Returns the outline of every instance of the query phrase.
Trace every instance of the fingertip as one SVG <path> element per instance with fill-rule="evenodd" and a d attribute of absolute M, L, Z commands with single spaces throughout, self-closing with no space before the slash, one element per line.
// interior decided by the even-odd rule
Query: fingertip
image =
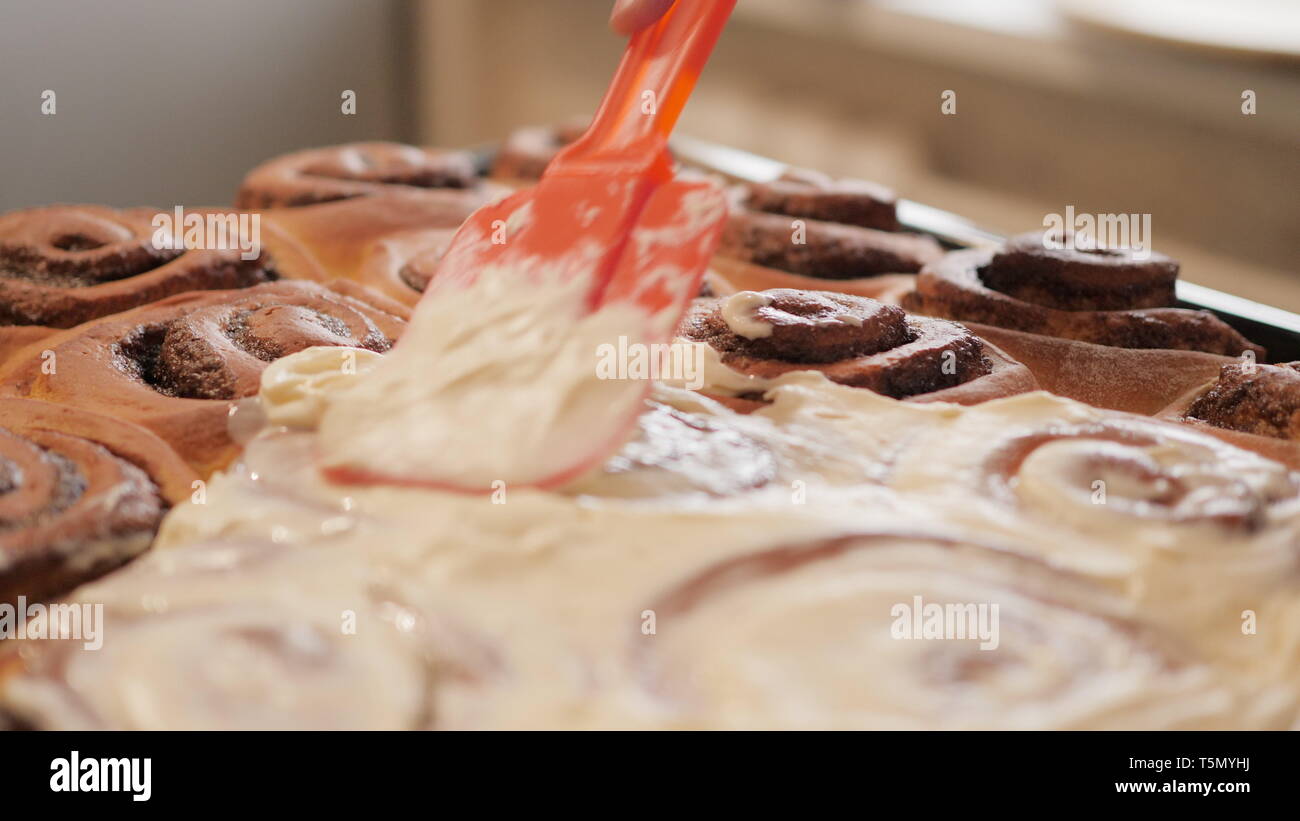
<path fill-rule="evenodd" d="M 611 13 L 610 26 L 617 33 L 623 36 L 630 36 L 658 21 L 673 4 L 676 0 L 617 0 Z"/>

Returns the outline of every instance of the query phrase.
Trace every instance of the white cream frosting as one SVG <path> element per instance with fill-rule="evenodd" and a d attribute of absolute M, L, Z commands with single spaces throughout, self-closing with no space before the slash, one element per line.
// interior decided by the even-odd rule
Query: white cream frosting
<path fill-rule="evenodd" d="M 724 396 L 740 396 L 752 394 L 762 394 L 775 384 L 779 384 L 779 379 L 770 379 L 760 376 L 742 373 L 731 368 L 722 362 L 721 354 L 709 344 L 696 342 L 684 337 L 677 337 L 673 343 L 683 346 L 691 346 L 699 351 L 700 373 L 695 375 L 699 388 L 714 394 Z M 682 388 L 687 387 L 687 380 L 683 378 L 663 380 L 665 384 Z"/>
<path fill-rule="evenodd" d="M 260 394 L 267 422 L 271 425 L 301 428 L 316 428 L 324 411 L 327 397 L 350 383 L 357 375 L 370 372 L 383 356 L 370 350 L 350 347 L 313 346 L 290 357 L 278 359 L 267 366 L 262 375 Z"/>
<path fill-rule="evenodd" d="M 721 316 L 724 322 L 733 333 L 748 339 L 755 339 L 768 337 L 774 332 L 772 323 L 764 321 L 756 315 L 757 310 L 771 305 L 771 297 L 763 293 L 751 291 L 740 291 L 726 298 L 721 309 Z"/>
<path fill-rule="evenodd" d="M 320 420 L 320 447 L 324 463 L 330 467 L 418 482 L 487 490 L 497 481 L 545 482 L 564 469 L 574 454 L 624 435 L 627 421 L 609 409 L 625 407 L 648 388 L 643 380 L 596 379 L 597 350 L 624 335 L 638 338 L 645 328 L 645 316 L 627 302 L 616 302 L 589 313 L 585 308 L 592 285 L 587 277 L 558 272 L 522 273 L 505 268 L 483 271 L 472 285 L 421 302 L 399 345 L 365 378 L 338 390 Z"/>
<path fill-rule="evenodd" d="M 554 492 L 506 486 L 485 497 L 422 489 L 330 484 L 317 471 L 317 454 L 332 438 L 360 440 L 389 454 L 420 434 L 420 403 L 440 400 L 419 383 L 417 361 L 322 384 L 322 352 L 307 351 L 282 359 L 260 395 L 269 419 L 294 420 L 252 441 L 240 465 L 211 479 L 204 504 L 179 505 L 166 519 L 155 551 L 132 567 L 74 594 L 73 600 L 105 600 L 113 614 L 101 656 L 74 650 L 67 680 L 33 675 L 10 686 L 8 702 L 54 726 L 333 726 L 492 728 L 855 727 L 1172 728 L 1287 727 L 1300 716 L 1300 512 L 1296 473 L 1193 431 L 1103 411 L 1038 392 L 967 407 L 909 404 L 831 383 L 818 373 L 790 373 L 766 386 L 771 405 L 744 416 L 691 392 L 657 386 L 632 438 L 606 465 Z M 984 652 L 961 640 L 901 641 L 890 637 L 891 607 L 919 595 L 939 602 L 999 604 L 1002 627 L 997 649 Z M 862 547 L 795 562 L 827 540 L 854 533 L 873 534 Z M 215 646 L 248 678 L 219 674 L 208 657 Z M 351 636 L 335 629 L 346 610 L 360 615 L 367 628 Z M 501 374 L 528 383 L 502 401 L 529 401 L 538 386 L 520 373 Z M 439 341 L 419 320 L 404 346 Z M 460 447 L 494 447 L 467 427 Z M 325 669 L 294 662 L 300 654 L 332 660 Z M 363 401 L 375 405 L 361 429 L 353 412 Z M 284 647 L 246 641 L 267 629 Z M 1259 620 L 1253 635 L 1241 630 L 1246 609 Z M 990 464 L 1014 465 L 1002 479 Z"/>

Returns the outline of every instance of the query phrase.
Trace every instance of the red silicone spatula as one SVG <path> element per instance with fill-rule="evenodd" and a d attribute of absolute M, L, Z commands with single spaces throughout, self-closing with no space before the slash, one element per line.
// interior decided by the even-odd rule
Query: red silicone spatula
<path fill-rule="evenodd" d="M 416 313 L 415 324 L 457 303 L 455 298 L 503 271 L 523 272 L 538 282 L 559 280 L 578 285 L 587 297 L 572 319 L 574 327 L 599 311 L 626 318 L 618 330 L 632 341 L 650 345 L 667 341 L 698 287 L 726 219 L 726 205 L 720 189 L 712 183 L 676 180 L 666 141 L 730 14 L 736 0 L 681 0 L 655 25 L 634 35 L 589 131 L 557 155 L 537 185 L 477 211 L 458 229 Z M 430 379 L 446 389 L 428 392 L 428 415 L 418 419 L 407 402 L 386 420 L 360 407 L 348 422 L 351 432 L 412 421 L 409 452 L 371 459 L 379 441 L 355 444 L 348 453 L 326 453 L 323 468 L 334 480 L 420 485 L 483 492 L 489 482 L 553 488 L 603 462 L 626 439 L 652 384 L 646 379 L 594 402 L 577 394 L 557 402 L 528 401 L 519 379 L 471 378 L 467 355 L 453 351 L 445 349 L 421 351 Z M 457 428 L 488 443 L 478 449 L 462 449 L 452 437 Z M 509 355 L 475 373 L 500 374 L 510 368 Z M 414 327 L 391 357 L 412 353 Z M 512 436 L 518 439 L 509 453 L 492 443 Z M 537 413 L 547 416 L 545 426 L 534 424 Z"/>
<path fill-rule="evenodd" d="M 636 279 L 648 268 L 634 257 L 624 260 L 627 240 L 643 215 L 674 224 L 707 197 L 707 185 L 675 182 L 666 142 L 735 4 L 735 0 L 681 0 L 657 24 L 633 36 L 608 91 L 586 133 L 559 153 L 536 186 L 476 211 L 462 226 L 439 267 L 438 287 L 462 287 L 494 264 L 523 262 L 534 267 L 572 262 L 576 268 L 593 272 L 592 306 L 599 305 L 615 280 Z M 681 254 L 666 256 L 661 262 L 675 263 L 684 276 L 702 275 L 707 258 L 697 255 L 695 246 L 678 243 Z M 617 295 L 637 294 L 653 312 L 667 305 L 657 296 L 645 295 L 629 282 L 616 290 Z M 494 230 L 514 217 L 521 227 L 504 241 L 493 242 Z M 586 249 L 597 245 L 603 250 L 594 267 Z M 716 234 L 721 223 L 709 226 Z M 702 225 L 696 233 L 708 234 Z"/>

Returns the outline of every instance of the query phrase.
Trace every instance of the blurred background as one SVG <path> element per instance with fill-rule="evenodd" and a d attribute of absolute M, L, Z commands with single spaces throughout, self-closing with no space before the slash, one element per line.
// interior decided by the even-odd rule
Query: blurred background
<path fill-rule="evenodd" d="M 1300 1 L 1275 0 L 742 0 L 678 130 L 807 167 L 883 181 L 908 198 L 963 214 L 991 230 L 1007 233 L 1040 228 L 1046 212 L 1152 213 L 1155 248 L 1182 259 L 1185 279 L 1300 312 L 1300 218 Z M 559 121 L 592 113 L 624 46 L 606 26 L 611 0 L 109 0 L 0 1 L 0 210 L 61 201 L 163 206 L 229 203 L 244 172 L 263 159 L 298 148 L 362 139 L 384 139 L 453 146 L 489 143 L 519 125 Z M 356 115 L 341 112 L 343 91 L 356 92 Z M 54 91 L 54 114 L 42 112 L 45 91 Z M 948 90 L 956 113 L 940 109 Z"/>

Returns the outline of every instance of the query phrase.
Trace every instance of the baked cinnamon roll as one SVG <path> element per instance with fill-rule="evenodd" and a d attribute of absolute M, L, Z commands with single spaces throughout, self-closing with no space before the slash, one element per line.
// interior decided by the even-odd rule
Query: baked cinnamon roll
<path fill-rule="evenodd" d="M 1300 361 L 1276 365 L 1232 364 L 1224 366 L 1217 381 L 1207 390 L 1195 399 L 1187 411 L 1187 417 L 1205 422 L 1216 427 L 1262 436 L 1291 441 L 1300 441 Z"/>
<path fill-rule="evenodd" d="M 1224 364 L 1214 380 L 1194 388 L 1159 414 L 1163 418 L 1187 423 L 1231 443 L 1263 454 L 1300 470 L 1300 362 L 1267 365 L 1250 361 Z"/>
<path fill-rule="evenodd" d="M 1154 252 L 1148 260 L 1138 260 L 1131 251 L 1109 250 L 1083 251 L 1070 247 L 1070 238 L 1061 239 L 1055 248 L 1046 247 L 1042 233 L 1032 232 L 1013 238 L 1000 250 L 957 251 L 925 267 L 917 279 L 915 292 L 904 297 L 903 305 L 912 311 L 1023 332 L 1123 348 L 1187 350 L 1234 356 L 1250 350 L 1262 359 L 1264 351 L 1208 312 L 1175 308 L 1174 286 L 1179 267 L 1175 261 Z"/>
<path fill-rule="evenodd" d="M 539 179 L 546 168 L 560 150 L 581 137 L 587 129 L 588 122 L 575 120 L 556 126 L 533 126 L 521 128 L 509 135 L 501 146 L 493 162 L 491 176 L 498 179 L 523 181 Z"/>
<path fill-rule="evenodd" d="M 1135 527 L 1149 521 L 1181 527 L 1250 534 L 1276 523 L 1276 518 L 1294 505 L 1300 486 L 1300 478 L 1252 464 L 1212 439 L 1181 434 L 1179 430 L 1133 417 L 1076 424 L 1057 424 L 1038 431 L 1008 437 L 990 453 L 983 467 L 990 497 L 1052 521 L 1087 531 L 1106 531 L 1126 521 Z M 1239 462 L 1241 471 L 1229 470 Z"/>
<path fill-rule="evenodd" d="M 166 443 L 143 428 L 97 413 L 40 402 L 17 399 L 0 399 L 0 602 L 12 604 L 20 597 L 34 602 L 53 597 L 122 564 L 149 547 L 162 516 L 170 506 L 188 498 L 195 475 Z"/>
<path fill-rule="evenodd" d="M 853 280 L 885 274 L 911 273 L 942 256 L 942 249 L 931 237 L 900 232 L 892 193 L 866 182 L 838 181 L 805 173 L 801 176 L 785 178 L 770 184 L 750 184 L 738 190 L 732 214 L 721 241 L 717 255 L 805 277 L 826 280 Z M 752 287 L 747 283 L 735 283 L 742 288 Z"/>
<path fill-rule="evenodd" d="M 274 279 L 267 256 L 243 260 L 238 242 L 229 250 L 194 250 L 160 247 L 153 241 L 157 230 L 151 222 L 158 211 L 150 208 L 115 209 L 91 205 L 55 205 L 0 214 L 0 326 L 43 326 L 66 328 L 186 291 L 242 288 Z"/>
<path fill-rule="evenodd" d="M 682 338 L 707 345 L 705 356 L 717 359 L 712 368 L 705 366 L 709 392 L 757 401 L 773 379 L 790 372 L 816 370 L 838 384 L 868 389 L 894 398 L 970 403 L 1034 389 L 1035 385 L 1027 370 L 956 323 L 907 315 L 902 309 L 866 298 L 833 292 L 774 289 L 761 292 L 742 292 L 726 297 L 696 300 L 678 329 Z"/>
<path fill-rule="evenodd" d="M 634 645 L 644 685 L 682 726 L 727 729 L 1158 729 L 1250 726 L 1243 697 L 1219 673 L 1160 632 L 1135 623 L 1121 599 L 1105 589 L 1041 563 L 972 542 L 922 535 L 874 533 L 785 547 L 727 560 L 686 579 L 647 607 L 656 614 L 657 635 Z"/>
<path fill-rule="evenodd" d="M 209 542 L 152 554 L 107 579 L 75 591 L 73 600 L 103 604 L 102 647 L 88 651 L 81 641 L 25 641 L 25 653 L 9 657 L 8 680 L 0 683 L 6 707 L 28 725 L 44 729 L 427 729 L 436 719 L 436 683 L 479 676 L 478 656 L 466 661 L 447 652 L 443 627 L 370 575 L 355 552 L 324 543 L 312 550 L 295 550 L 267 542 Z"/>
<path fill-rule="evenodd" d="M 1092 576 L 1124 592 L 1147 619 L 1179 633 L 1188 641 L 1250 664 L 1300 663 L 1294 652 L 1282 649 L 1300 633 L 1300 618 L 1277 619 L 1264 637 L 1243 635 L 1242 614 L 1261 613 L 1281 602 L 1298 600 L 1300 579 L 1300 474 L 1185 425 L 1099 410 L 1037 392 L 965 411 L 961 417 L 914 438 L 893 462 L 888 484 L 926 506 L 943 507 L 945 519 L 964 531 L 982 532 L 1055 564 Z"/>
<path fill-rule="evenodd" d="M 300 206 L 404 190 L 422 189 L 450 200 L 477 187 L 478 180 L 472 156 L 466 152 L 429 149 L 389 142 L 363 142 L 305 150 L 275 158 L 253 169 L 241 184 L 235 204 L 239 208 L 257 209 Z"/>
<path fill-rule="evenodd" d="M 836 179 L 811 169 L 789 169 L 778 179 L 769 183 L 749 183 L 742 191 L 740 203 L 750 210 L 893 232 L 901 230 L 896 213 L 897 198 L 893 191 L 873 182 L 851 179 Z"/>
<path fill-rule="evenodd" d="M 928 485 L 948 494 L 957 484 L 964 492 L 1008 507 L 1030 521 L 1040 522 L 1058 532 L 1063 526 L 1107 544 L 1121 530 L 1129 541 L 1141 543 L 1147 535 L 1173 548 L 1173 532 L 1183 531 L 1176 544 L 1181 551 L 1222 552 L 1225 539 L 1269 533 L 1281 536 L 1300 522 L 1300 478 L 1276 464 L 1187 427 L 1133 415 L 1098 410 L 1042 394 L 1022 396 L 986 414 L 974 407 L 952 425 L 937 431 L 923 443 L 915 442 L 895 468 L 893 481 L 906 488 Z M 1286 562 L 1300 561 L 1300 552 L 1291 547 Z M 973 518 L 985 520 L 984 512 L 972 506 Z M 967 443 L 957 453 L 951 450 L 952 441 Z"/>
<path fill-rule="evenodd" d="M 277 259 L 290 256 L 291 250 L 310 262 L 305 272 L 294 276 L 329 283 L 339 280 L 349 280 L 409 307 L 415 304 L 439 259 L 460 224 L 477 208 L 505 189 L 489 184 L 474 193 L 451 201 L 398 192 L 379 197 L 353 199 L 291 209 L 276 209 L 262 214 L 264 224 L 274 230 L 269 248 Z"/>
<path fill-rule="evenodd" d="M 95 409 L 110 409 L 114 415 L 143 425 L 173 445 L 199 472 L 206 474 L 224 464 L 237 451 L 226 425 L 233 401 L 257 393 L 261 373 L 270 361 L 311 346 L 342 345 L 382 352 L 388 349 L 404 327 L 404 320 L 358 298 L 309 282 L 279 282 L 238 291 L 189 293 L 64 331 L 13 355 L 0 373 L 0 393 Z"/>

